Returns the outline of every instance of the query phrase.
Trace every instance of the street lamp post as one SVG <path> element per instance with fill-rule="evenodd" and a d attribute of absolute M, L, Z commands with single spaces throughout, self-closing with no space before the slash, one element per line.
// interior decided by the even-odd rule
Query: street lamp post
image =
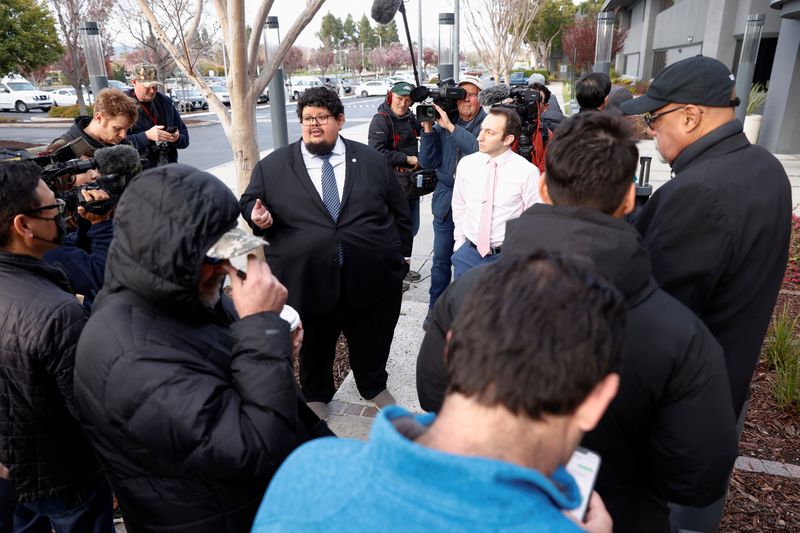
<path fill-rule="evenodd" d="M 736 108 L 736 116 L 743 124 L 745 118 L 750 94 L 755 66 L 765 19 L 765 14 L 748 14 L 746 21 L 739 64 L 737 69 L 735 91 L 741 101 L 740 105 Z"/>
<path fill-rule="evenodd" d="M 89 74 L 91 88 L 95 99 L 101 90 L 108 87 L 108 78 L 106 72 L 101 38 L 98 23 L 94 21 L 83 21 L 79 27 L 85 54 L 87 67 Z"/>
<path fill-rule="evenodd" d="M 609 75 L 610 71 L 613 38 L 614 12 L 602 12 L 598 14 L 597 23 L 596 48 L 595 61 L 593 68 L 593 72 L 600 72 Z"/>
<path fill-rule="evenodd" d="M 439 28 L 439 39 L 438 43 L 439 61 L 438 69 L 439 77 L 439 81 L 449 78 L 453 78 L 454 74 L 453 55 L 453 33 L 455 21 L 454 13 L 440 13 L 438 18 Z"/>
<path fill-rule="evenodd" d="M 288 130 L 285 103 L 285 94 L 283 70 L 279 64 L 270 82 L 269 87 L 270 108 L 273 136 L 273 145 L 276 149 L 288 145 Z M 265 27 L 265 60 L 268 60 L 270 44 L 276 51 L 280 44 L 280 38 L 278 17 L 274 16 L 268 16 Z"/>

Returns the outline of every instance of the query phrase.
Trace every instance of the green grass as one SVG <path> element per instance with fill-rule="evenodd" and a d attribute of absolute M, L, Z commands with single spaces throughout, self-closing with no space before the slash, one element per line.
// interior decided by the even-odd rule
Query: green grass
<path fill-rule="evenodd" d="M 787 305 L 783 310 L 775 316 L 765 339 L 764 358 L 768 366 L 776 372 L 776 378 L 772 388 L 773 398 L 781 409 L 787 411 L 800 411 L 800 341 L 794 336 L 800 316 L 790 316 Z"/>

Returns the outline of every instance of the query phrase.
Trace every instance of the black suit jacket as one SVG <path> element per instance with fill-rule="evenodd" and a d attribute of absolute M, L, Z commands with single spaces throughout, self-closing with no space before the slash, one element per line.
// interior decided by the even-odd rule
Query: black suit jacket
<path fill-rule="evenodd" d="M 333 222 L 306 170 L 299 141 L 275 151 L 258 163 L 252 174 L 250 182 L 240 201 L 242 215 L 257 235 L 263 236 L 271 243 L 265 249 L 266 258 L 272 270 L 289 291 L 288 304 L 298 309 L 302 316 L 326 314 L 337 308 L 356 309 L 372 304 L 399 286 L 408 268 L 403 258 L 411 255 L 412 234 L 408 204 L 392 171 L 383 155 L 364 144 L 344 139 L 346 166 L 345 182 L 338 221 Z M 265 230 L 257 228 L 249 217 L 255 202 L 259 197 L 273 216 L 273 225 Z M 345 265 L 339 266 L 336 243 L 341 243 Z"/>

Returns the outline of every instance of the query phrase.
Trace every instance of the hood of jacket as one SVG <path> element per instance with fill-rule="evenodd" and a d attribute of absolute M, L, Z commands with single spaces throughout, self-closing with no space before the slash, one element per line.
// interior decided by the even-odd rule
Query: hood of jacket
<path fill-rule="evenodd" d="M 237 199 L 224 183 L 212 175 L 186 165 L 171 164 L 146 171 L 127 187 L 118 204 L 114 219 L 114 238 L 108 252 L 104 287 L 97 300 L 98 305 L 105 295 L 127 289 L 149 302 L 164 307 L 176 307 L 189 311 L 202 308 L 196 292 L 200 271 L 207 250 L 226 232 L 236 226 L 239 213 Z"/>
<path fill-rule="evenodd" d="M 592 209 L 575 207 L 564 207 L 541 204 L 535 204 L 516 219 L 508 222 L 506 236 L 502 246 L 504 255 L 512 253 L 526 253 L 538 248 L 565 253 L 578 254 L 592 259 L 601 273 L 624 294 L 628 307 L 633 307 L 651 295 L 658 288 L 652 276 L 649 257 L 638 232 L 628 223 Z"/>

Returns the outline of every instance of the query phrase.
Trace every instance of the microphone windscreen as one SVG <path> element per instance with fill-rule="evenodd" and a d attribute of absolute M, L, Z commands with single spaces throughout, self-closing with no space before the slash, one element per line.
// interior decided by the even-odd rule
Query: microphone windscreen
<path fill-rule="evenodd" d="M 97 164 L 97 168 L 102 176 L 113 174 L 123 174 L 129 176 L 133 176 L 141 172 L 141 161 L 138 151 L 130 145 L 123 144 L 113 146 L 99 149 L 95 151 L 94 158 Z"/>
<path fill-rule="evenodd" d="M 501 102 L 509 96 L 510 92 L 510 88 L 506 85 L 502 84 L 498 84 L 484 89 L 478 95 L 478 99 L 481 106 L 490 106 Z"/>
<path fill-rule="evenodd" d="M 377 22 L 381 24 L 387 24 L 392 21 L 402 2 L 402 0 L 374 0 L 371 10 L 371 17 Z"/>
<path fill-rule="evenodd" d="M 430 95 L 430 91 L 427 87 L 421 86 L 413 88 L 410 94 L 411 100 L 414 102 L 422 102 Z"/>

